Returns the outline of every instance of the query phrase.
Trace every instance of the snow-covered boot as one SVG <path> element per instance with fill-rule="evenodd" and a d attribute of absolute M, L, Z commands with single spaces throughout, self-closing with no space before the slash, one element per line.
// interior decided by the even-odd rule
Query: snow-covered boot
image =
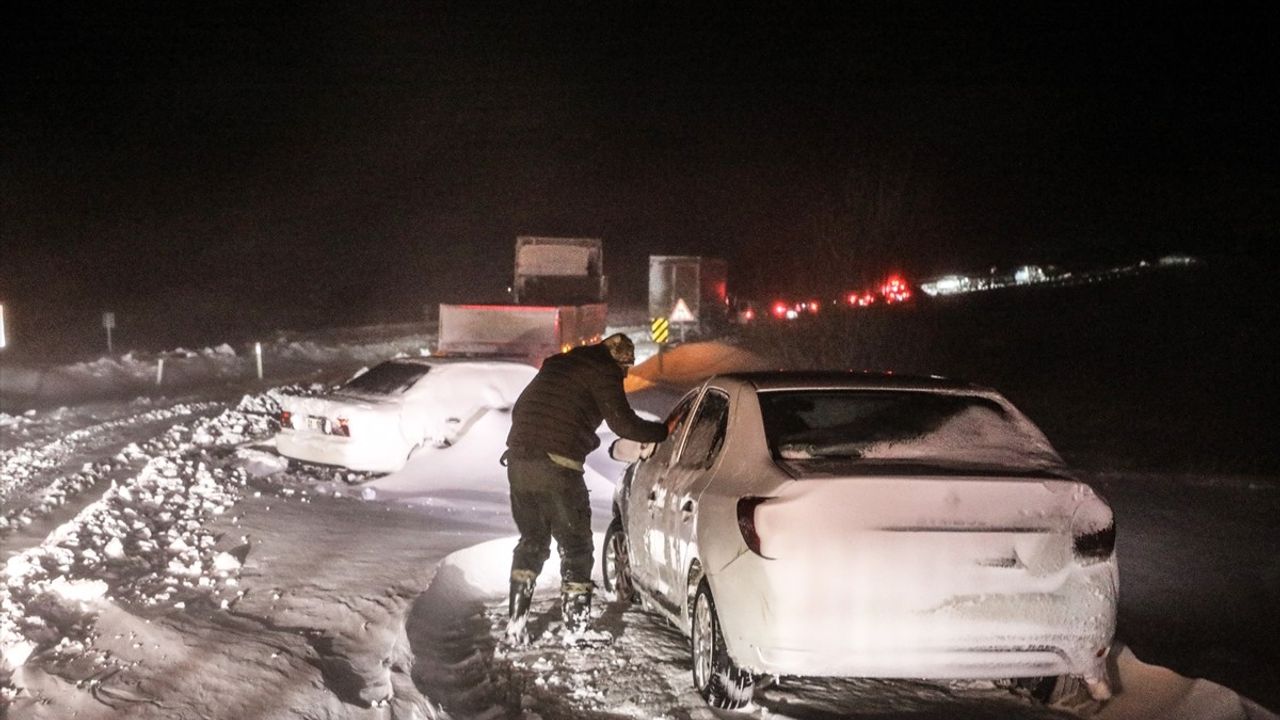
<path fill-rule="evenodd" d="M 593 630 L 589 627 L 592 590 L 592 583 L 565 583 L 562 587 L 561 608 L 564 631 L 562 639 L 565 645 L 582 647 L 609 644 L 612 640 L 612 635 L 604 631 Z"/>
<path fill-rule="evenodd" d="M 565 583 L 562 589 L 561 599 L 563 624 L 566 633 L 580 634 L 586 629 L 589 622 L 592 593 L 592 587 L 590 583 Z"/>
<path fill-rule="evenodd" d="M 506 631 L 506 638 L 509 643 L 517 645 L 529 644 L 529 637 L 527 623 L 534 590 L 536 577 L 530 571 L 513 570 L 510 583 L 509 602 L 509 618 Z"/>

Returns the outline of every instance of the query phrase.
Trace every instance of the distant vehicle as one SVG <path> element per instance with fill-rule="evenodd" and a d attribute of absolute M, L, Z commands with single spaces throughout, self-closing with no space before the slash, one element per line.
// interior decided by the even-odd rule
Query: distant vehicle
<path fill-rule="evenodd" d="M 607 318 L 607 279 L 603 272 L 602 242 L 598 239 L 521 236 L 516 238 L 512 291 L 515 302 L 443 304 L 439 308 L 438 354 L 459 357 L 516 358 L 538 365 L 546 357 L 603 339 Z"/>
<path fill-rule="evenodd" d="M 712 257 L 652 255 L 649 259 L 649 317 L 666 317 L 674 323 L 680 320 L 673 314 L 678 302 L 683 301 L 693 319 L 686 321 L 695 325 L 698 331 L 711 334 L 722 329 L 729 319 L 730 304 L 727 285 L 727 265 L 724 260 Z"/>
<path fill-rule="evenodd" d="M 863 292 L 855 292 L 849 293 L 846 297 L 847 304 L 852 307 L 867 307 L 873 305 L 876 301 L 877 295 L 868 291 Z"/>
<path fill-rule="evenodd" d="M 1073 478 L 1042 433 L 1001 395 L 992 390 L 946 380 L 841 372 L 772 372 L 715 376 L 681 399 L 667 420 L 673 431 L 643 459 L 631 441 L 615 441 L 610 454 L 629 464 L 618 486 L 602 559 L 605 587 L 670 619 L 690 637 L 694 685 L 710 705 L 735 709 L 749 702 L 756 675 L 1001 680 L 1027 685 L 1042 697 L 1084 684 L 1096 699 L 1109 696 L 1105 662 L 1115 629 L 1118 578 L 1112 509 L 1087 486 Z"/>
<path fill-rule="evenodd" d="M 775 300 L 770 307 L 770 312 L 773 318 L 781 320 L 795 320 L 805 315 L 815 315 L 819 313 L 822 306 L 817 299 L 804 301 L 792 302 L 785 300 Z"/>
<path fill-rule="evenodd" d="M 604 303 L 607 295 L 607 278 L 603 271 L 602 240 L 594 238 L 518 236 L 515 247 L 513 291 L 515 303 L 525 305 L 552 305 Z"/>
<path fill-rule="evenodd" d="M 425 447 L 447 447 L 458 440 L 487 411 L 507 411 L 537 371 L 530 365 L 517 362 L 423 358 L 398 358 L 375 365 L 324 396 L 286 396 L 281 399 L 280 430 L 276 437 L 276 448 L 283 456 L 309 462 L 341 466 L 360 471 L 393 472 L 403 467 L 409 458 Z"/>
<path fill-rule="evenodd" d="M 910 287 L 899 275 L 892 275 L 880 286 L 880 293 L 886 303 L 891 304 L 905 302 L 911 298 L 912 294 Z"/>
<path fill-rule="evenodd" d="M 437 353 L 448 356 L 501 357 L 523 360 L 536 365 L 547 357 L 584 344 L 599 342 L 603 337 L 607 322 L 608 308 L 603 302 L 581 305 L 444 304 L 440 305 L 437 341 Z"/>

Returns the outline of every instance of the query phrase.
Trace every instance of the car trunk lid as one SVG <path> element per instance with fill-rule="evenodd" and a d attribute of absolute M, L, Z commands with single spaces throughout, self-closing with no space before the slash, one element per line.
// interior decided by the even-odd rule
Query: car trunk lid
<path fill-rule="evenodd" d="M 1084 484 L 1060 478 L 952 474 L 876 476 L 826 475 L 790 482 L 754 509 L 754 521 L 762 556 L 807 569 L 802 575 L 850 580 L 861 597 L 879 596 L 889 603 L 929 603 L 930 587 L 945 587 L 947 597 L 968 593 L 1048 591 L 1059 585 L 1072 565 L 1072 517 L 1078 507 L 1094 495 Z"/>

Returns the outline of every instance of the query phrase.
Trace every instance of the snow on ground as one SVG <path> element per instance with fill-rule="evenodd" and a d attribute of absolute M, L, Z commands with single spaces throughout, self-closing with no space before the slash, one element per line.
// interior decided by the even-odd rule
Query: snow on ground
<path fill-rule="evenodd" d="M 180 403 L 152 409 L 139 408 L 137 403 L 130 403 L 130 411 L 108 419 L 95 414 L 71 413 L 63 409 L 46 417 L 31 413 L 23 424 L 0 427 L 0 499 L 3 505 L 0 515 L 0 534 L 14 525 L 27 525 L 35 517 L 46 514 L 93 484 L 95 478 L 128 465 L 136 454 L 124 452 L 105 462 L 92 461 L 135 440 L 139 441 L 165 428 L 221 408 L 221 402 Z"/>
<path fill-rule="evenodd" d="M 155 718 L 740 717 L 706 708 L 690 687 L 687 645 L 678 632 L 644 611 L 603 601 L 595 605 L 596 624 L 616 636 L 613 646 L 592 651 L 565 647 L 556 640 L 554 556 L 541 577 L 532 647 L 513 651 L 495 642 L 501 630 L 513 529 L 508 512 L 504 471 L 497 463 L 510 415 L 489 412 L 453 447 L 420 455 L 398 473 L 382 477 L 286 461 L 271 451 L 273 394 L 259 391 L 221 413 L 202 405 L 150 439 L 101 443 L 108 453 L 80 471 L 111 487 L 36 546 L 9 557 L 0 594 L 0 700 L 15 718 Z M 1143 664 L 1119 644 L 1113 658 L 1120 682 L 1116 698 L 1103 708 L 1045 709 L 1012 689 L 989 683 L 785 680 L 759 690 L 749 716 L 787 718 L 924 717 L 1275 718 L 1221 686 Z M 1170 541 L 1155 531 L 1171 521 L 1162 509 L 1133 515 L 1140 524 L 1121 531 L 1122 587 L 1128 571 L 1152 588 L 1183 583 L 1181 567 L 1193 567 L 1203 582 L 1216 582 L 1195 563 L 1161 565 L 1161 547 Z M 9 412 L 0 423 L 7 444 L 25 431 L 26 458 L 76 429 L 152 411 L 119 403 L 98 411 Z M 1229 492 L 1222 505 L 1251 501 L 1264 515 L 1275 486 L 1238 486 L 1203 480 L 1203 484 L 1176 483 L 1157 492 L 1191 506 L 1208 490 Z M 601 448 L 588 460 L 595 528 L 603 531 L 617 469 Z M 1237 536 L 1232 517 L 1220 514 L 1209 531 L 1183 541 L 1184 550 L 1211 564 L 1224 553 L 1213 533 Z M 1142 612 L 1179 618 L 1162 591 L 1142 596 Z M 1256 555 L 1267 547 L 1255 538 L 1235 550 Z M 1254 612 L 1257 602 L 1229 603 L 1234 610 Z M 701 348 L 683 351 L 689 357 L 721 354 Z M 1141 505 L 1142 491 L 1131 491 L 1124 502 Z M 1220 584 L 1202 594 L 1231 593 L 1232 586 Z"/>
<path fill-rule="evenodd" d="M 512 537 L 481 543 L 445 557 L 433 583 L 418 601 L 410 618 L 410 640 L 427 649 L 420 671 L 423 683 L 449 707 L 460 707 L 468 716 L 500 711 L 511 716 L 563 717 L 606 711 L 629 717 L 739 717 L 749 713 L 781 720 L 841 717 L 912 718 L 924 717 L 1019 718 L 1087 717 L 1102 720 L 1198 720 L 1276 717 L 1255 704 L 1212 682 L 1185 678 L 1169 670 L 1141 663 L 1124 644 L 1116 644 L 1110 661 L 1119 694 L 1107 704 L 1094 703 L 1083 690 L 1051 709 L 1038 705 L 1022 691 L 991 681 L 834 680 L 783 678 L 758 689 L 753 705 L 742 713 L 711 711 L 692 690 L 688 644 L 679 631 L 633 606 L 624 606 L 605 593 L 593 609 L 593 627 L 613 634 L 614 642 L 605 648 L 568 648 L 560 640 L 555 584 L 544 576 L 557 568 L 554 556 L 541 578 L 530 631 L 534 639 L 529 647 L 513 648 L 502 644 L 506 610 L 507 577 L 504 568 L 516 540 Z M 603 537 L 597 534 L 597 558 Z"/>

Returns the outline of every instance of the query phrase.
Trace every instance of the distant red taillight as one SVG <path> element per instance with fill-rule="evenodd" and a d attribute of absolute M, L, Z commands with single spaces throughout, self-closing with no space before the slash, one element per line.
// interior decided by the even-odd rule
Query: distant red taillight
<path fill-rule="evenodd" d="M 330 434 L 338 436 L 350 437 L 350 430 L 347 418 L 337 418 L 335 421 L 329 424 L 329 428 Z"/>
<path fill-rule="evenodd" d="M 784 317 L 786 315 L 788 308 L 784 303 L 779 301 L 774 303 L 772 310 L 775 317 L 780 318 Z"/>
<path fill-rule="evenodd" d="M 740 499 L 737 504 L 737 514 L 739 529 L 746 544 L 751 551 L 761 557 L 765 557 L 761 551 L 761 539 L 758 533 L 755 518 L 755 512 L 757 507 L 771 499 L 766 497 L 747 496 Z"/>
<path fill-rule="evenodd" d="M 292 416 L 290 411 L 281 411 L 279 417 L 280 427 L 293 429 Z"/>

